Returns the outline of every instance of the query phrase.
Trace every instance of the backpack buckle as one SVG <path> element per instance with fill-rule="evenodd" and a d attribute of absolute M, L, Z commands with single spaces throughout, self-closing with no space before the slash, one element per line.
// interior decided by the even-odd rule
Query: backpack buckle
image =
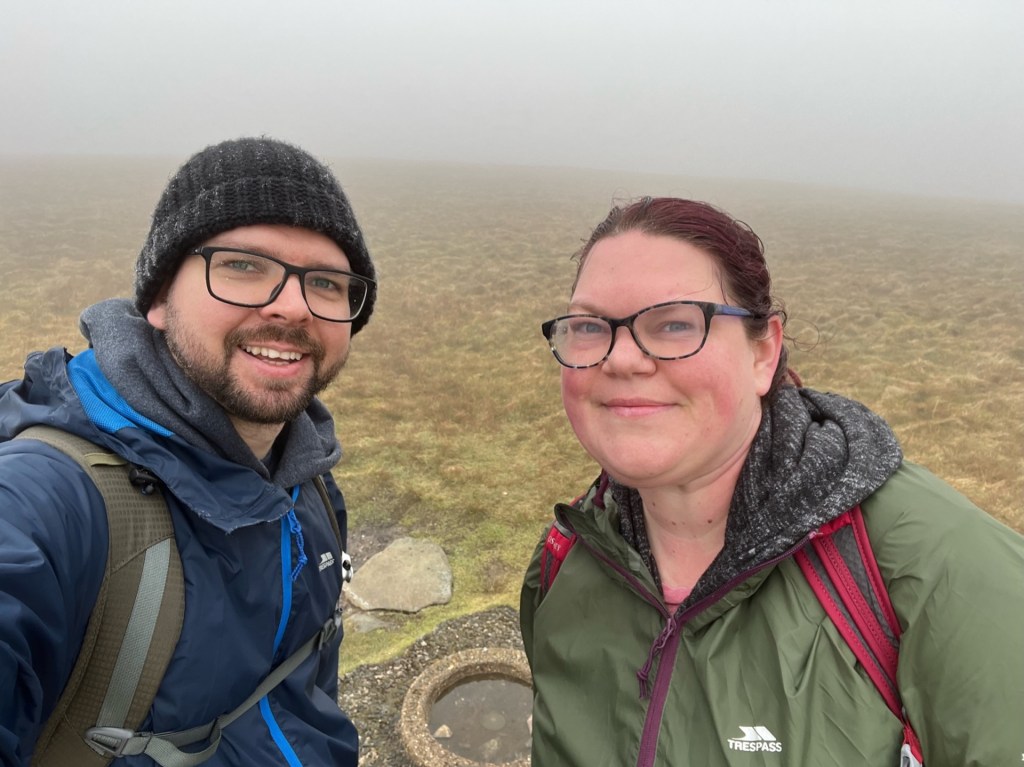
<path fill-rule="evenodd" d="M 129 469 L 129 480 L 142 494 L 147 496 L 153 494 L 156 490 L 159 480 L 151 471 L 139 466 L 131 465 Z"/>
<path fill-rule="evenodd" d="M 141 753 L 140 749 L 126 750 L 131 740 L 136 737 L 136 732 L 124 728 L 110 727 L 92 727 L 85 732 L 85 742 L 95 751 L 102 756 L 116 758 Z"/>
<path fill-rule="evenodd" d="M 353 577 L 353 566 L 351 556 L 343 550 L 341 552 L 341 564 L 343 583 L 350 583 Z"/>
<path fill-rule="evenodd" d="M 317 638 L 314 649 L 317 651 L 329 643 L 337 634 L 342 622 L 342 615 L 340 610 L 337 610 L 324 624 L 321 629 Z"/>

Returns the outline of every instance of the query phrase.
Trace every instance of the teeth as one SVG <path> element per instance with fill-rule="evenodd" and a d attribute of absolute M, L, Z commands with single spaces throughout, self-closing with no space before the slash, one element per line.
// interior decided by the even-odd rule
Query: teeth
<path fill-rule="evenodd" d="M 300 352 L 288 351 L 281 352 L 270 348 L 254 346 L 244 346 L 244 350 L 250 354 L 265 357 L 271 359 L 278 359 L 294 361 L 301 360 L 303 356 Z"/>

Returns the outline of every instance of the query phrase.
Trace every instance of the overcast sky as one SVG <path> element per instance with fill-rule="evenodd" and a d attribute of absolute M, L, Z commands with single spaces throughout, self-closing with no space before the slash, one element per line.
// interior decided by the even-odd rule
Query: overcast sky
<path fill-rule="evenodd" d="M 2 0 L 0 27 L 0 154 L 53 153 L 188 155 L 210 143 L 238 135 L 266 134 L 296 142 L 320 156 L 627 169 L 699 176 L 769 179 L 1024 203 L 1024 0 L 359 0 L 148 0 Z"/>

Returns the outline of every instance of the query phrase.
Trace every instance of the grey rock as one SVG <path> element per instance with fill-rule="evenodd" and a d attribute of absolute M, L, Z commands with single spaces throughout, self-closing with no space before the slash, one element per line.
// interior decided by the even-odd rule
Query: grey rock
<path fill-rule="evenodd" d="M 385 610 L 415 613 L 430 605 L 445 604 L 452 598 L 452 574 L 448 558 L 441 547 L 430 541 L 406 537 L 397 539 L 357 569 L 352 580 L 345 589 L 348 601 L 359 610 Z"/>
<path fill-rule="evenodd" d="M 390 624 L 376 615 L 358 610 L 350 610 L 344 612 L 343 618 L 345 633 L 367 633 L 377 630 L 392 628 Z"/>

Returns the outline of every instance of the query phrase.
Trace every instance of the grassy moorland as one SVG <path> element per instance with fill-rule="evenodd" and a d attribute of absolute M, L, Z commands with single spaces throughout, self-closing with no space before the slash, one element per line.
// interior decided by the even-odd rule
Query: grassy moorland
<path fill-rule="evenodd" d="M 355 205 L 381 273 L 380 301 L 372 322 L 354 341 L 350 364 L 324 398 L 335 413 L 346 456 L 335 472 L 352 508 L 351 526 L 430 537 L 446 548 L 455 574 L 453 602 L 407 619 L 402 630 L 346 636 L 344 668 L 391 655 L 444 619 L 497 604 L 516 604 L 520 575 L 555 502 L 582 490 L 597 470 L 577 445 L 560 410 L 557 366 L 542 342 L 538 324 L 563 309 L 575 266 L 568 258 L 614 200 L 649 194 L 672 194 L 710 200 L 750 223 L 764 241 L 777 287 L 789 311 L 794 365 L 808 385 L 847 394 L 876 409 L 893 425 L 909 458 L 929 467 L 1003 522 L 1024 531 L 1024 338 L 1016 315 L 1024 295 L 1024 210 L 1019 207 L 842 192 L 830 189 L 603 172 L 337 161 L 335 167 Z M 81 350 L 76 315 L 90 302 L 130 292 L 132 263 L 148 228 L 151 207 L 178 160 L 0 160 L 0 381 L 16 377 L 27 352 L 59 344 Z"/>

